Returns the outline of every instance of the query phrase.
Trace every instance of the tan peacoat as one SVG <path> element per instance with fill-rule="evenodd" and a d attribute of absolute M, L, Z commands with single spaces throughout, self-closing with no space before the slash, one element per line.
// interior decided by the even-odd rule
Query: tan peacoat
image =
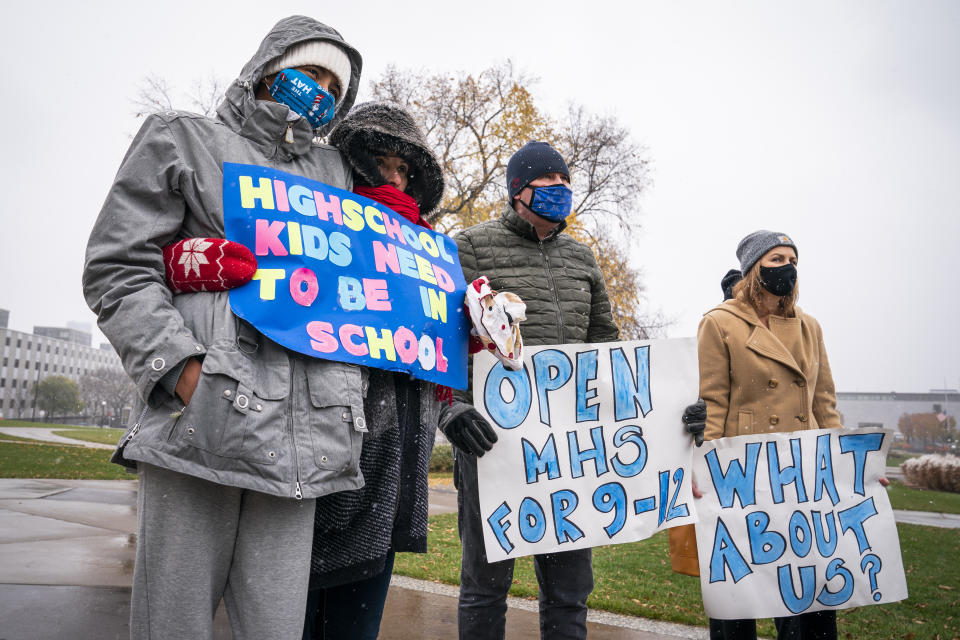
<path fill-rule="evenodd" d="M 840 427 L 841 419 L 836 410 L 836 394 L 819 324 L 814 318 L 797 309 L 795 318 L 769 316 L 769 329 L 763 325 L 750 305 L 735 299 L 726 301 L 705 314 L 698 329 L 698 345 L 700 376 L 700 394 L 707 404 L 706 439 L 761 433 Z"/>
<path fill-rule="evenodd" d="M 700 376 L 700 394 L 707 406 L 706 440 L 740 435 L 836 427 L 842 426 L 836 407 L 835 390 L 818 321 L 797 309 L 795 318 L 769 317 L 769 329 L 762 324 L 751 306 L 735 299 L 724 302 L 705 314 L 698 329 L 698 345 Z M 696 541 L 693 524 L 669 529 L 671 563 L 674 571 L 693 576 L 699 575 Z"/>

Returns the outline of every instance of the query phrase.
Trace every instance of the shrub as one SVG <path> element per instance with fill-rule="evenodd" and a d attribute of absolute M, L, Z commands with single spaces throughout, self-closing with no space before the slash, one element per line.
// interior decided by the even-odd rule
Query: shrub
<path fill-rule="evenodd" d="M 451 446 L 446 444 L 438 444 L 434 446 L 431 456 L 429 470 L 432 472 L 453 472 L 453 451 Z"/>
<path fill-rule="evenodd" d="M 929 454 L 907 460 L 900 467 L 907 481 L 911 484 L 921 488 L 960 493 L 960 458 L 952 455 Z"/>

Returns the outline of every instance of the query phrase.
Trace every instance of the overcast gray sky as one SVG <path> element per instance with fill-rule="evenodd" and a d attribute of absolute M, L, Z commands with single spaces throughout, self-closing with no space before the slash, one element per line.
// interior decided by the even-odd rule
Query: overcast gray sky
<path fill-rule="evenodd" d="M 670 336 L 693 335 L 701 314 L 721 299 L 719 279 L 735 262 L 734 250 L 740 237 L 760 227 L 787 232 L 800 246 L 801 307 L 821 320 L 838 390 L 917 391 L 960 384 L 960 274 L 956 255 L 960 238 L 960 3 L 948 1 L 658 2 L 418 2 L 414 3 L 212 2 L 169 0 L 163 3 L 105 2 L 31 2 L 3 8 L 0 23 L 0 126 L 2 183 L 0 253 L 0 307 L 11 310 L 10 326 L 22 330 L 93 318 L 82 300 L 80 281 L 85 241 L 131 137 L 138 127 L 131 102 L 144 75 L 154 73 L 183 88 L 209 74 L 232 80 L 276 19 L 298 12 L 335 26 L 364 55 L 364 87 L 389 64 L 432 71 L 476 71 L 509 57 L 518 69 L 540 78 L 534 95 L 557 115 L 569 100 L 620 119 L 649 150 L 654 180 L 637 214 L 645 225 L 632 256 L 645 271 L 650 304 L 677 318 Z"/>

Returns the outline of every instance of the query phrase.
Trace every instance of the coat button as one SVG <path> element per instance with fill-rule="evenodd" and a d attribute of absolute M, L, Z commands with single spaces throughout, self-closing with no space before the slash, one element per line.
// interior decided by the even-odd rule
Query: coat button
<path fill-rule="evenodd" d="M 321 457 L 321 462 L 325 463 L 328 461 L 328 457 L 324 455 L 322 456 Z"/>
<path fill-rule="evenodd" d="M 351 418 L 351 415 L 349 411 L 344 411 L 342 414 L 342 420 L 346 422 L 349 422 Z"/>
<path fill-rule="evenodd" d="M 772 389 L 777 387 L 779 383 L 776 379 L 770 379 L 768 382 L 768 387 Z"/>
<path fill-rule="evenodd" d="M 775 425 L 779 423 L 779 417 L 776 415 L 771 415 L 769 419 L 769 421 L 771 425 Z"/>
<path fill-rule="evenodd" d="M 804 415 L 798 415 L 797 418 L 801 423 L 805 423 L 807 421 L 807 417 Z"/>
<path fill-rule="evenodd" d="M 249 405 L 249 398 L 243 394 L 239 394 L 236 399 L 236 404 L 242 409 L 246 409 Z"/>
<path fill-rule="evenodd" d="M 203 349 L 201 345 L 195 345 L 195 350 L 198 352 L 202 352 Z"/>
<path fill-rule="evenodd" d="M 262 404 L 259 404 L 259 403 L 255 405 L 255 410 L 258 411 L 262 411 Z"/>
<path fill-rule="evenodd" d="M 355 426 L 361 429 L 365 428 L 365 421 L 364 417 L 360 416 L 355 419 Z"/>
<path fill-rule="evenodd" d="M 223 395 L 228 398 L 232 396 L 232 391 L 229 389 L 225 390 L 224 389 Z"/>
<path fill-rule="evenodd" d="M 801 379 L 795 380 L 798 387 L 802 388 L 806 386 L 805 380 Z"/>
<path fill-rule="evenodd" d="M 152 361 L 151 365 L 153 370 L 158 371 L 162 371 L 165 367 L 165 360 L 161 357 L 157 357 Z"/>

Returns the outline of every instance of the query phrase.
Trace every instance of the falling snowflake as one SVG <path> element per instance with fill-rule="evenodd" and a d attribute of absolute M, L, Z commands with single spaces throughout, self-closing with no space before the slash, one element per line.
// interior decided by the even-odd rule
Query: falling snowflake
<path fill-rule="evenodd" d="M 179 260 L 179 264 L 184 265 L 184 275 L 188 277 L 193 270 L 199 278 L 200 276 L 200 265 L 204 265 L 209 264 L 204 252 L 214 244 L 201 238 L 196 238 L 185 241 L 183 245 L 183 253 Z"/>

